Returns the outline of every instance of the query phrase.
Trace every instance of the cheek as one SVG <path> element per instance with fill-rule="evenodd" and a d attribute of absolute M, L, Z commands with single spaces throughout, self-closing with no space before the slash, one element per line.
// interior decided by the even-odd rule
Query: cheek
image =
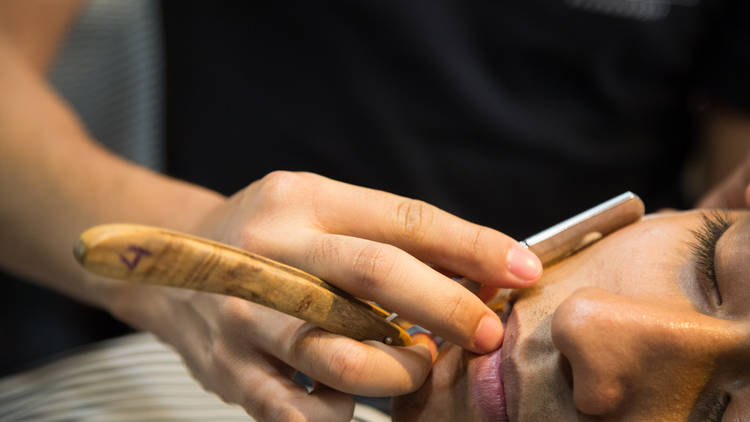
<path fill-rule="evenodd" d="M 562 278 L 569 286 L 569 291 L 575 288 L 588 287 L 597 287 L 612 293 L 633 298 L 652 298 L 657 297 L 661 299 L 685 301 L 685 292 L 679 281 L 692 274 L 684 273 L 689 270 L 685 265 L 685 260 L 689 253 L 688 238 L 675 235 L 668 237 L 647 232 L 638 234 L 634 239 L 630 236 L 623 238 L 607 238 L 602 242 L 609 241 L 609 247 L 605 244 L 588 254 L 581 254 L 580 258 L 573 263 L 572 277 Z"/>
<path fill-rule="evenodd" d="M 644 390 L 639 406 L 643 420 L 691 420 L 690 415 L 699 397 L 709 378 L 705 371 L 697 370 L 690 374 L 690 371 L 669 373 L 662 375 L 666 379 L 672 380 L 667 384 L 659 384 L 655 382 L 648 390 Z"/>

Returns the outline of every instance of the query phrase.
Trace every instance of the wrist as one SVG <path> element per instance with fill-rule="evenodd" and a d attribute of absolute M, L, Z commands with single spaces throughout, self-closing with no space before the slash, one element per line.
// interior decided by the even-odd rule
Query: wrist
<path fill-rule="evenodd" d="M 154 332 L 158 330 L 157 322 L 164 322 L 170 314 L 169 307 L 168 288 L 150 285 L 145 285 L 115 280 L 106 280 L 112 284 L 107 295 L 109 299 L 102 307 L 115 318 L 137 329 Z"/>
<path fill-rule="evenodd" d="M 218 212 L 226 202 L 227 198 L 219 193 L 199 186 L 191 185 L 189 191 L 185 196 L 182 201 L 176 202 L 180 204 L 180 210 L 171 215 L 171 220 L 165 223 L 164 227 L 173 229 L 200 236 L 205 222 Z"/>

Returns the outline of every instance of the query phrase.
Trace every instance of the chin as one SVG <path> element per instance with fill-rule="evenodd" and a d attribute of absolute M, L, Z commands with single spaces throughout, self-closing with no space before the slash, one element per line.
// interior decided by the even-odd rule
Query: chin
<path fill-rule="evenodd" d="M 393 421 L 423 421 L 428 422 L 451 421 L 508 422 L 505 386 L 514 382 L 507 382 L 507 377 L 513 375 L 507 369 L 503 371 L 503 360 L 508 357 L 508 349 L 505 345 L 493 352 L 485 355 L 477 355 L 466 351 L 452 344 L 444 343 L 440 348 L 438 357 L 430 375 L 421 388 L 415 393 L 394 398 L 392 402 Z M 509 309 L 501 317 L 504 323 L 510 313 Z M 506 339 L 514 337 L 505 330 Z"/>

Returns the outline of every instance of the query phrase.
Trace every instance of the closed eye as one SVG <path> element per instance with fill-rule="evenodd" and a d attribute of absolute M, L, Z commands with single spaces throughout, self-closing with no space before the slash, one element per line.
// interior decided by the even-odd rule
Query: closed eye
<path fill-rule="evenodd" d="M 720 211 L 702 214 L 702 226 L 692 232 L 694 238 L 690 245 L 692 254 L 695 259 L 698 276 L 701 286 L 710 302 L 717 307 L 722 305 L 723 300 L 716 275 L 715 268 L 715 254 L 716 244 L 722 235 L 734 222 L 726 212 Z"/>

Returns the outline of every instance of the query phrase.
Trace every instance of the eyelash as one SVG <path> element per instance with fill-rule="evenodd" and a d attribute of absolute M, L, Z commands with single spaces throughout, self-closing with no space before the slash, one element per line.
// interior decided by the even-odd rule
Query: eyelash
<path fill-rule="evenodd" d="M 715 250 L 716 244 L 723 233 L 731 226 L 733 222 L 726 212 L 718 211 L 702 215 L 703 224 L 699 229 L 691 231 L 695 240 L 691 245 L 691 251 L 696 261 L 696 265 L 706 283 L 711 283 L 711 286 L 703 286 L 716 294 L 717 298 L 717 305 L 721 305 L 723 301 L 716 276 L 715 271 Z"/>

